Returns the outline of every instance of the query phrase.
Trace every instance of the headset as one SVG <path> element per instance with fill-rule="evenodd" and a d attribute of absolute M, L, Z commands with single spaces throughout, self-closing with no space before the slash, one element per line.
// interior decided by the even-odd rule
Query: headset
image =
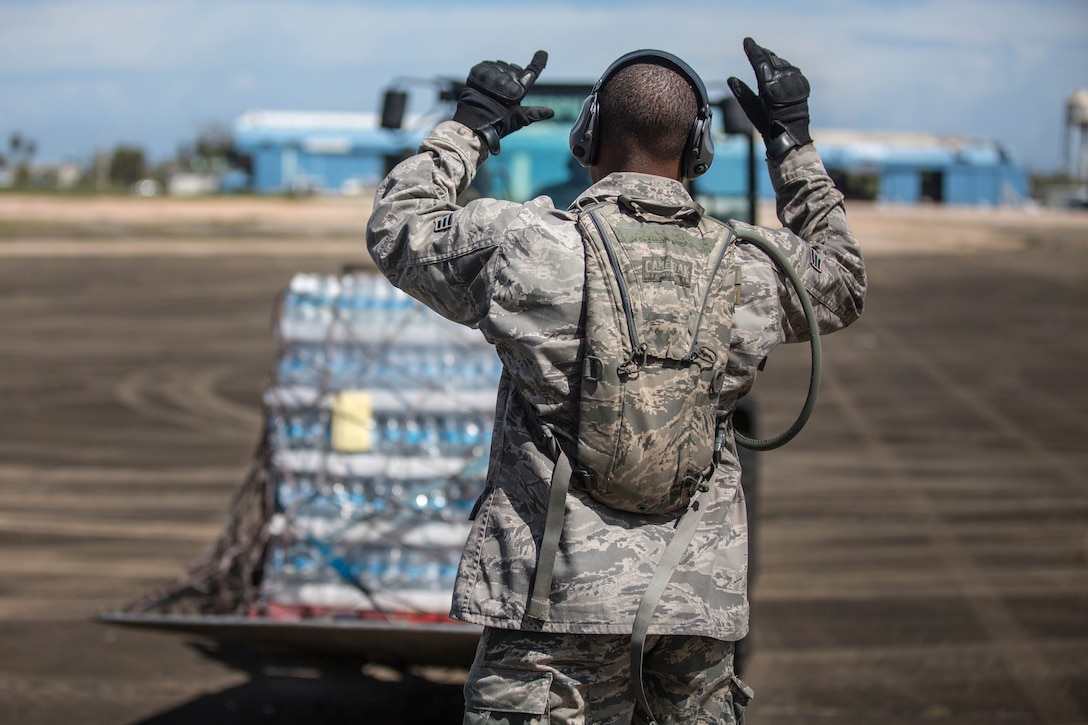
<path fill-rule="evenodd" d="M 689 82 L 696 94 L 700 108 L 694 121 L 681 161 L 681 170 L 684 178 L 693 179 L 705 173 L 713 162 L 714 150 L 711 134 L 711 106 L 704 83 L 689 65 L 675 55 L 660 50 L 644 49 L 625 54 L 610 65 L 594 86 L 589 96 L 585 99 L 580 113 L 570 133 L 569 144 L 572 155 L 584 168 L 596 164 L 599 147 L 599 131 L 600 115 L 598 92 L 605 83 L 622 68 L 638 62 L 655 61 L 677 72 Z"/>

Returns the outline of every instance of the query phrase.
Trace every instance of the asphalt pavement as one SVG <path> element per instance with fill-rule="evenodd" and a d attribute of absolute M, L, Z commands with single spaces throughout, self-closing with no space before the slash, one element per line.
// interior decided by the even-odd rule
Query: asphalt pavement
<path fill-rule="evenodd" d="M 989 244 L 971 236 L 971 251 L 885 248 L 869 256 L 870 296 L 864 318 L 846 332 L 824 339 L 825 371 L 818 408 L 806 430 L 784 450 L 760 455 L 755 537 L 758 571 L 753 586 L 753 647 L 743 675 L 756 692 L 748 724 L 897 725 L 916 722 L 1088 724 L 1088 385 L 1088 221 L 1037 232 L 1028 217 L 1014 243 Z M 93 238 L 0 240 L 0 722 L 24 724 L 459 723 L 462 670 L 275 655 L 189 636 L 108 626 L 94 620 L 97 612 L 117 608 L 181 573 L 217 535 L 261 433 L 259 401 L 276 353 L 270 325 L 275 297 L 296 271 L 329 272 L 366 259 L 361 239 L 228 239 L 191 245 L 166 237 L 120 245 L 100 234 Z M 762 435 L 788 425 L 801 404 L 807 380 L 807 347 L 776 351 L 756 389 Z"/>

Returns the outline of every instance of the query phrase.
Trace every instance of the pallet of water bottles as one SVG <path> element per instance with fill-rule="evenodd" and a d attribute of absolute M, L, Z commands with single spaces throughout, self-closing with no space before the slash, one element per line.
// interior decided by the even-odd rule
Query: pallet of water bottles
<path fill-rule="evenodd" d="M 450 322 L 398 290 L 381 276 L 298 274 L 281 297 L 276 323 L 278 350 L 273 381 L 264 396 L 275 508 L 262 578 L 261 613 L 288 617 L 312 611 L 363 617 L 442 617 L 448 613 L 458 561 L 469 530 L 468 514 L 484 486 L 500 366 L 494 351 L 478 331 Z"/>

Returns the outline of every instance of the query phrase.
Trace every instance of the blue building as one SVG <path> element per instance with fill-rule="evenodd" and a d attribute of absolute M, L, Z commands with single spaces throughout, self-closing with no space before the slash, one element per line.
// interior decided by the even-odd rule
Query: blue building
<path fill-rule="evenodd" d="M 1021 204 L 1028 197 L 1028 180 L 1026 171 L 1011 160 L 1003 148 L 995 141 L 980 138 L 909 133 L 878 133 L 847 131 L 814 131 L 813 136 L 826 166 L 838 185 L 850 196 L 894 203 L 913 204 L 923 202 L 980 206 L 1007 206 Z"/>
<path fill-rule="evenodd" d="M 386 173 L 387 159 L 402 153 L 405 148 L 418 146 L 423 134 L 379 128 L 377 114 L 355 113 L 269 111 L 250 111 L 238 118 L 233 125 L 235 151 L 251 159 L 250 191 L 260 194 L 306 193 L 354 193 L 363 188 L 376 186 Z"/>
<path fill-rule="evenodd" d="M 930 202 L 957 205 L 1009 206 L 1027 199 L 1027 173 L 1013 162 L 996 142 L 983 139 L 919 134 L 813 130 L 816 144 L 832 177 L 849 198 L 908 204 Z M 294 193 L 354 193 L 376 186 L 395 160 L 415 151 L 427 129 L 441 117 L 411 119 L 402 130 L 382 128 L 377 114 L 252 111 L 241 116 L 234 124 L 235 150 L 251 159 L 250 189 L 257 194 Z M 522 201 L 544 192 L 550 195 L 563 206 L 589 184 L 588 175 L 570 157 L 566 142 L 572 120 L 565 112 L 552 121 L 536 123 L 502 140 L 502 153 L 483 166 L 474 189 L 479 194 Z M 694 182 L 695 197 L 714 215 L 744 218 L 747 201 L 748 138 L 719 132 L 715 136 L 716 159 L 708 173 Z M 760 145 L 757 141 L 757 196 L 762 199 L 774 198 Z"/>

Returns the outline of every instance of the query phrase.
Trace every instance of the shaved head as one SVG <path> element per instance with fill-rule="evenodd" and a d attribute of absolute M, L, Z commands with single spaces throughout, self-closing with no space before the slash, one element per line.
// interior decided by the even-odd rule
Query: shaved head
<path fill-rule="evenodd" d="M 681 159 L 698 112 L 698 103 L 694 89 L 684 77 L 669 67 L 651 62 L 637 62 L 620 69 L 604 85 L 598 93 L 601 117 L 600 126 L 602 141 L 633 149 L 650 158 L 662 160 Z"/>

